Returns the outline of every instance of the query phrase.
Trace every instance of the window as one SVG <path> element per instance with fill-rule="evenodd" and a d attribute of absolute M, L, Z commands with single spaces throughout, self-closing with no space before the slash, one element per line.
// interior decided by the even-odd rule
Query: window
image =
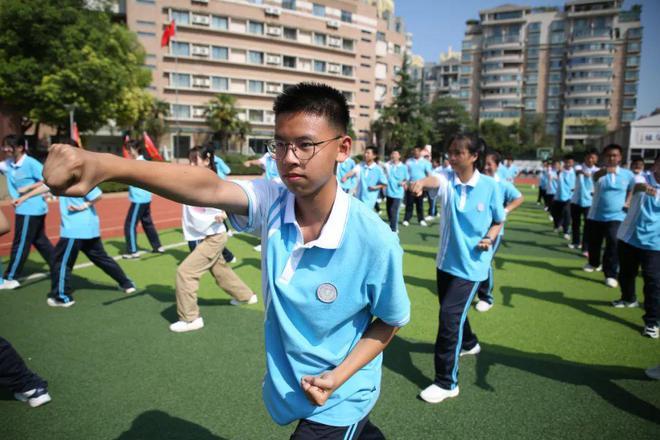
<path fill-rule="evenodd" d="M 527 39 L 527 43 L 530 44 L 536 45 L 540 44 L 540 34 L 530 34 Z"/>
<path fill-rule="evenodd" d="M 296 8 L 296 0 L 282 0 L 282 8 L 290 10 L 295 10 Z"/>
<path fill-rule="evenodd" d="M 251 93 L 264 93 L 264 85 L 263 81 L 248 80 L 248 91 Z"/>
<path fill-rule="evenodd" d="M 637 90 L 637 83 L 629 83 L 624 85 L 624 94 L 636 94 Z"/>
<path fill-rule="evenodd" d="M 228 28 L 228 18 L 214 15 L 212 17 L 211 24 L 211 28 L 221 30 L 227 30 Z"/>
<path fill-rule="evenodd" d="M 171 53 L 176 56 L 190 56 L 190 47 L 189 43 L 177 42 L 175 41 L 171 43 Z"/>
<path fill-rule="evenodd" d="M 263 4 L 263 0 L 248 0 L 248 3 L 255 4 L 259 4 L 257 5 Z"/>
<path fill-rule="evenodd" d="M 550 83 L 561 82 L 562 78 L 562 77 L 561 73 L 555 73 L 551 72 L 548 77 L 548 80 Z"/>
<path fill-rule="evenodd" d="M 138 36 L 143 37 L 154 37 L 157 35 L 153 32 L 138 31 L 137 34 Z"/>
<path fill-rule="evenodd" d="M 548 110 L 553 109 L 559 109 L 560 107 L 558 98 L 547 99 L 547 108 Z"/>
<path fill-rule="evenodd" d="M 343 65 L 342 68 L 342 75 L 345 76 L 352 77 L 353 75 L 353 67 L 349 65 Z"/>
<path fill-rule="evenodd" d="M 189 25 L 190 21 L 190 19 L 189 12 L 185 11 L 171 10 L 171 18 L 175 21 L 176 25 Z"/>
<path fill-rule="evenodd" d="M 326 64 L 324 61 L 314 60 L 314 71 L 317 72 L 322 72 L 322 73 L 326 71 Z"/>
<path fill-rule="evenodd" d="M 313 5 L 313 15 L 321 17 L 324 17 L 326 12 L 325 9 L 325 7 L 326 6 L 315 3 Z"/>
<path fill-rule="evenodd" d="M 349 11 L 341 10 L 341 21 L 349 23 L 352 23 L 352 13 Z"/>
<path fill-rule="evenodd" d="M 283 55 L 282 59 L 282 63 L 283 67 L 292 68 L 296 68 L 296 57 Z"/>
<path fill-rule="evenodd" d="M 354 49 L 354 40 L 350 39 L 343 39 L 342 46 L 344 50 L 353 51 Z"/>
<path fill-rule="evenodd" d="M 327 39 L 325 34 L 317 33 L 315 33 L 314 36 L 314 42 L 316 45 L 325 46 L 327 45 Z"/>
<path fill-rule="evenodd" d="M 561 92 L 561 90 L 560 86 L 549 86 L 548 89 L 547 95 L 550 96 L 559 96 Z"/>
<path fill-rule="evenodd" d="M 525 99 L 524 101 L 524 105 L 525 109 L 531 110 L 535 110 L 536 108 L 536 99 L 532 99 Z"/>
<path fill-rule="evenodd" d="M 541 23 L 539 22 L 533 22 L 535 23 L 530 23 L 527 28 L 528 32 L 531 33 L 536 32 L 540 32 L 541 28 Z"/>
<path fill-rule="evenodd" d="M 249 117 L 249 121 L 252 122 L 263 122 L 264 116 L 264 111 L 262 110 L 250 110 L 248 111 Z"/>
<path fill-rule="evenodd" d="M 190 119 L 191 115 L 191 109 L 189 105 L 172 104 L 171 108 L 173 112 L 171 112 L 173 117 L 179 119 Z"/>
<path fill-rule="evenodd" d="M 137 24 L 143 26 L 153 27 L 156 25 L 154 21 L 137 20 Z"/>
<path fill-rule="evenodd" d="M 252 64 L 263 64 L 264 57 L 264 53 L 262 52 L 252 51 L 248 51 L 248 62 Z"/>
<path fill-rule="evenodd" d="M 527 86 L 523 88 L 523 93 L 526 95 L 536 95 L 537 91 L 537 87 L 535 86 Z"/>
<path fill-rule="evenodd" d="M 191 84 L 191 79 L 189 74 L 184 74 L 170 73 L 170 86 L 181 88 L 190 88 Z"/>
<path fill-rule="evenodd" d="M 623 100 L 623 107 L 626 108 L 634 108 L 636 105 L 636 99 L 634 98 L 627 98 Z"/>
<path fill-rule="evenodd" d="M 394 47 L 394 53 L 398 55 L 401 54 L 401 46 L 397 44 L 395 44 Z"/>
<path fill-rule="evenodd" d="M 227 47 L 213 46 L 212 47 L 212 59 L 219 60 L 227 60 L 228 58 L 228 52 L 229 52 Z"/>
<path fill-rule="evenodd" d="M 184 135 L 180 136 L 172 136 L 172 145 L 174 150 L 173 154 L 175 158 L 188 158 L 189 154 L 189 151 L 191 147 L 191 136 Z"/>
<path fill-rule="evenodd" d="M 259 22 L 249 21 L 248 24 L 248 32 L 253 34 L 262 35 L 264 31 L 264 27 L 263 23 Z"/>
<path fill-rule="evenodd" d="M 627 48 L 628 52 L 636 52 L 640 51 L 641 46 L 639 42 L 632 42 L 632 41 L 628 43 Z"/>
<path fill-rule="evenodd" d="M 376 40 L 385 42 L 386 41 L 386 37 L 384 32 L 377 32 L 376 36 Z"/>
<path fill-rule="evenodd" d="M 293 40 L 297 40 L 297 29 L 288 27 L 284 27 L 283 30 L 283 37 L 286 39 Z"/>
<path fill-rule="evenodd" d="M 639 71 L 626 71 L 625 74 L 625 80 L 638 80 L 639 73 L 637 72 Z"/>
<path fill-rule="evenodd" d="M 228 90 L 229 86 L 229 82 L 228 78 L 224 77 L 219 77 L 216 76 L 212 77 L 212 89 L 217 90 Z"/>
<path fill-rule="evenodd" d="M 626 58 L 626 66 L 629 67 L 639 66 L 640 57 L 638 56 L 630 56 Z"/>
<path fill-rule="evenodd" d="M 634 29 L 629 29 L 627 32 L 627 37 L 630 38 L 637 38 L 641 37 L 641 28 L 632 28 Z"/>

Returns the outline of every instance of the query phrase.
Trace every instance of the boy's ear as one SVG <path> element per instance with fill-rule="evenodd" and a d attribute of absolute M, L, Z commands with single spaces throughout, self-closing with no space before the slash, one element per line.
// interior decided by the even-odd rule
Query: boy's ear
<path fill-rule="evenodd" d="M 340 143 L 337 155 L 336 161 L 341 163 L 347 159 L 350 155 L 352 147 L 352 138 L 349 136 L 345 136 L 340 139 Z"/>

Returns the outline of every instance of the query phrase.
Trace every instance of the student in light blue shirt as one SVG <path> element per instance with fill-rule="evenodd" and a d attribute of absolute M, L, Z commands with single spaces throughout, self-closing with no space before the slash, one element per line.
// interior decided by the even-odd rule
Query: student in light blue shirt
<path fill-rule="evenodd" d="M 559 174 L 561 170 L 561 162 L 558 160 L 553 160 L 552 165 L 548 171 L 547 176 L 548 181 L 546 193 L 548 198 L 548 204 L 549 220 L 553 221 L 553 225 L 555 221 L 554 216 L 553 204 L 556 194 L 558 186 L 558 182 Z"/>
<path fill-rule="evenodd" d="M 645 326 L 641 335 L 655 339 L 659 339 L 660 304 L 660 154 L 655 159 L 652 172 L 643 174 L 643 181 L 634 185 L 632 198 L 628 212 L 618 231 L 618 253 L 620 264 L 618 279 L 621 291 L 621 298 L 613 303 L 614 307 L 620 308 L 638 306 L 635 290 L 635 282 L 640 265 L 642 270 L 645 313 L 643 319 Z"/>
<path fill-rule="evenodd" d="M 497 182 L 504 208 L 504 212 L 506 217 L 523 203 L 524 199 L 520 191 L 515 187 L 513 183 L 502 179 L 497 172 L 500 161 L 499 153 L 495 152 L 487 152 L 485 162 L 484 173 L 492 178 Z M 486 312 L 492 308 L 494 303 L 493 291 L 494 287 L 493 267 L 492 262 L 489 268 L 488 279 L 480 283 L 477 292 L 479 300 L 474 308 L 480 312 Z M 502 241 L 504 233 L 504 224 L 502 227 L 493 246 L 493 258 L 496 253 Z"/>
<path fill-rule="evenodd" d="M 136 186 L 129 186 L 128 193 L 131 204 L 124 223 L 124 230 L 126 246 L 126 253 L 121 256 L 125 259 L 136 259 L 140 257 L 137 245 L 137 224 L 140 222 L 151 246 L 153 253 L 164 253 L 165 251 L 160 241 L 159 236 L 151 216 L 151 205 L 152 195 L 150 192 Z M 141 161 L 145 160 L 143 154 L 143 147 L 139 141 L 133 140 L 128 143 L 130 155 L 133 159 Z"/>
<path fill-rule="evenodd" d="M 387 178 L 386 202 L 389 224 L 392 231 L 398 232 L 398 222 L 401 204 L 405 193 L 407 183 L 409 179 L 408 168 L 400 159 L 400 151 L 394 150 L 390 155 L 390 160 L 387 164 L 386 168 Z"/>
<path fill-rule="evenodd" d="M 503 164 L 498 168 L 498 173 L 502 179 L 510 182 L 514 182 L 514 181 L 517 176 L 519 172 L 518 167 L 513 164 L 513 160 L 512 156 L 508 155 L 505 160 Z"/>
<path fill-rule="evenodd" d="M 220 156 L 214 153 L 214 164 L 215 170 L 218 176 L 222 179 L 227 179 L 227 178 L 231 172 L 231 169 Z M 237 262 L 237 258 L 226 245 L 222 250 L 222 255 L 224 259 L 227 263 L 233 263 Z M 224 225 L 228 232 L 228 236 L 232 236 L 232 230 L 231 232 L 228 225 L 225 220 Z M 213 147 L 208 147 L 196 146 L 195 148 L 198 150 L 207 149 Z"/>
<path fill-rule="evenodd" d="M 14 289 L 20 286 L 18 279 L 21 274 L 32 244 L 51 268 L 54 248 L 45 233 L 45 219 L 49 208 L 42 196 L 38 195 L 25 199 L 23 203 L 17 204 L 16 202 L 22 195 L 42 186 L 42 172 L 43 166 L 35 159 L 27 155 L 25 140 L 14 135 L 8 135 L 3 140 L 5 151 L 12 156 L 6 176 L 8 192 L 15 205 L 15 226 L 10 258 L 4 274 L 4 279 L 0 285 L 0 289 Z"/>
<path fill-rule="evenodd" d="M 413 152 L 413 156 L 406 161 L 406 165 L 408 168 L 409 182 L 413 183 L 426 177 L 432 174 L 432 166 L 430 162 L 422 157 L 422 150 L 418 147 L 414 147 Z M 426 227 L 428 224 L 425 219 L 423 210 L 424 196 L 415 196 L 412 192 L 408 190 L 405 196 L 405 211 L 403 223 L 404 226 L 409 226 L 409 222 L 413 214 L 413 205 L 415 208 L 419 224 Z"/>
<path fill-rule="evenodd" d="M 538 175 L 538 186 L 539 190 L 537 200 L 537 205 L 540 205 L 545 196 L 547 184 L 546 165 L 546 161 L 542 161 L 542 167 Z"/>
<path fill-rule="evenodd" d="M 263 398 L 270 415 L 279 425 L 299 421 L 292 438 L 344 439 L 366 437 L 380 440 L 385 436 L 367 419 L 380 394 L 382 353 L 399 328 L 410 320 L 410 305 L 402 274 L 402 251 L 397 237 L 373 211 L 341 190 L 335 177 L 336 163 L 345 160 L 351 150 L 352 140 L 346 133 L 350 117 L 345 97 L 338 90 L 322 84 L 301 83 L 286 90 L 275 100 L 275 139 L 267 146 L 276 161 L 283 184 L 263 179 L 229 182 L 218 179 L 206 170 L 193 168 L 182 174 L 182 167 L 160 162 L 130 161 L 114 156 L 80 151 L 62 146 L 52 148 L 45 169 L 46 182 L 57 192 L 73 195 L 84 193 L 103 179 L 118 179 L 137 186 L 145 186 L 178 202 L 197 206 L 214 207 L 230 213 L 233 226 L 258 233 L 262 239 L 262 279 L 265 313 L 266 374 L 263 383 Z"/>
<path fill-rule="evenodd" d="M 262 157 L 244 162 L 244 165 L 248 167 L 251 166 L 257 166 L 261 167 L 264 171 L 264 177 L 268 180 L 272 180 L 278 182 L 282 181 L 279 174 L 276 162 L 267 151 Z"/>
<path fill-rule="evenodd" d="M 598 160 L 598 152 L 595 148 L 587 152 L 584 159 L 584 163 L 575 167 L 576 177 L 575 189 L 571 201 L 571 220 L 572 240 L 568 247 L 575 250 L 581 247 L 584 257 L 586 255 L 588 247 L 587 232 L 587 215 L 592 203 L 593 187 L 592 174 L 599 170 L 596 164 Z M 584 224 L 584 231 L 581 231 L 582 224 Z"/>
<path fill-rule="evenodd" d="M 337 178 L 341 188 L 345 193 L 351 194 L 355 190 L 357 183 L 357 177 L 353 175 L 344 179 L 345 176 L 352 171 L 356 167 L 356 163 L 353 158 L 349 157 L 343 162 L 337 164 Z"/>
<path fill-rule="evenodd" d="M 215 156 L 214 154 L 214 161 L 217 175 L 222 179 L 226 179 L 229 174 L 231 173 L 231 169 L 225 162 L 221 157 L 216 154 Z"/>
<path fill-rule="evenodd" d="M 569 230 L 571 217 L 570 214 L 570 201 L 573 195 L 575 185 L 574 158 L 569 154 L 564 156 L 563 161 L 563 167 L 558 176 L 557 181 L 557 188 L 552 207 L 552 214 L 554 221 L 554 225 L 555 231 L 562 232 L 566 240 L 570 240 Z"/>
<path fill-rule="evenodd" d="M 355 167 L 353 171 L 345 176 L 345 178 L 353 175 L 357 176 L 358 180 L 357 191 L 355 196 L 370 208 L 374 209 L 381 189 L 387 186 L 387 179 L 383 170 L 377 162 L 378 157 L 376 148 L 370 146 L 365 149 L 364 156 L 364 161 Z"/>
<path fill-rule="evenodd" d="M 604 150 L 605 166 L 593 174 L 594 186 L 594 193 L 591 207 L 588 214 L 588 225 L 589 233 L 588 242 L 589 262 L 582 268 L 587 272 L 592 272 L 601 269 L 601 246 L 605 239 L 605 249 L 602 260 L 602 269 L 607 287 L 618 288 L 617 276 L 619 267 L 616 237 L 619 227 L 625 216 L 624 208 L 626 197 L 633 175 L 632 171 L 620 167 L 622 156 L 622 148 L 615 144 L 609 144 Z"/>
<path fill-rule="evenodd" d="M 501 229 L 505 216 L 501 190 L 493 178 L 483 175 L 478 170 L 478 161 L 483 161 L 485 145 L 482 139 L 460 134 L 451 139 L 448 152 L 453 171 L 447 175 L 435 174 L 412 184 L 412 191 L 420 195 L 424 188 L 438 188 L 441 208 L 440 241 L 436 262 L 438 294 L 440 302 L 440 321 L 435 347 L 435 381 L 420 393 L 420 398 L 429 403 L 438 403 L 458 395 L 458 371 L 460 354 L 478 354 L 481 349 L 467 319 L 469 309 L 480 283 L 487 279 L 496 241 Z"/>

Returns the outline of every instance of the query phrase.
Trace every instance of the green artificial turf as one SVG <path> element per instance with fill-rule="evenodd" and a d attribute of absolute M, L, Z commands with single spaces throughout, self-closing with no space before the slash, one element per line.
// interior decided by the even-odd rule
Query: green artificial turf
<path fill-rule="evenodd" d="M 484 315 L 472 310 L 468 316 L 484 350 L 479 355 L 460 359 L 460 397 L 437 405 L 428 405 L 415 397 L 433 378 L 433 351 L 438 315 L 434 262 L 438 236 L 437 227 L 403 227 L 400 236 L 405 250 L 404 271 L 412 306 L 412 320 L 396 337 L 385 353 L 382 393 L 371 419 L 392 439 L 513 439 L 580 439 L 603 438 L 657 439 L 660 435 L 660 382 L 645 378 L 643 369 L 660 363 L 660 342 L 640 337 L 642 309 L 613 309 L 608 302 L 618 297 L 618 290 L 605 288 L 601 274 L 580 271 L 585 259 L 566 247 L 566 242 L 552 231 L 546 214 L 532 202 L 537 198 L 531 188 L 523 187 L 528 200 L 507 222 L 505 240 L 495 260 L 496 306 Z M 49 280 L 30 282 L 16 291 L 0 291 L 0 334 L 12 342 L 31 368 L 48 380 L 53 402 L 35 410 L 17 401 L 5 390 L 0 390 L 0 439 L 287 439 L 294 426 L 278 427 L 268 416 L 261 401 L 260 386 L 264 370 L 263 317 L 262 304 L 237 308 L 229 305 L 229 297 L 214 285 L 210 276 L 203 277 L 199 300 L 206 327 L 197 333 L 173 334 L 166 328 L 176 317 L 173 282 L 177 263 L 188 254 L 184 245 L 162 255 L 147 255 L 138 261 L 119 261 L 141 291 L 126 297 L 97 267 L 74 270 L 75 306 L 70 309 L 51 309 L 45 303 Z M 235 271 L 254 289 L 260 292 L 259 255 L 252 248 L 258 240 L 241 234 L 229 240 L 229 246 L 239 259 Z M 179 229 L 160 233 L 165 245 L 183 241 Z M 120 238 L 106 241 L 108 251 L 115 256 L 124 247 Z M 33 253 L 26 271 L 44 270 L 43 262 Z"/>

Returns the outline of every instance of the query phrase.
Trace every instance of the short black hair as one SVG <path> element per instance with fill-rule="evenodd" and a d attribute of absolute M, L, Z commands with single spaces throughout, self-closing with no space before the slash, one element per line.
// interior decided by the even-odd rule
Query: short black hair
<path fill-rule="evenodd" d="M 644 162 L 644 159 L 642 157 L 638 156 L 633 156 L 631 159 L 631 163 L 640 161 L 643 162 Z"/>
<path fill-rule="evenodd" d="M 367 146 L 365 149 L 365 153 L 368 150 L 373 151 L 371 152 L 375 155 L 374 156 L 378 157 L 378 151 L 377 147 L 373 146 Z"/>
<path fill-rule="evenodd" d="M 485 160 L 485 153 L 488 149 L 488 146 L 483 138 L 474 133 L 458 133 L 451 137 L 447 145 L 447 152 L 453 144 L 456 144 L 457 148 L 466 148 L 471 155 L 477 155 L 477 159 L 474 163 L 474 167 L 476 170 L 483 171 Z"/>
<path fill-rule="evenodd" d="M 598 156 L 599 154 L 598 150 L 595 148 L 591 148 L 586 151 L 585 157 L 590 155 L 594 155 Z"/>
<path fill-rule="evenodd" d="M 26 142 L 25 143 L 25 138 L 17 136 L 18 135 L 13 134 L 9 134 L 3 138 L 3 145 L 10 146 L 13 150 L 17 147 L 21 147 L 25 148 Z"/>
<path fill-rule="evenodd" d="M 343 134 L 347 134 L 350 118 L 350 114 L 347 102 L 345 97 L 341 92 L 334 88 L 325 84 L 319 83 L 301 82 L 287 89 L 277 96 L 273 106 L 273 110 L 276 116 L 287 113 L 305 113 L 324 117 Z"/>
<path fill-rule="evenodd" d="M 565 154 L 563 158 L 563 160 L 574 160 L 574 156 L 573 155 L 569 153 L 570 154 Z"/>
<path fill-rule="evenodd" d="M 499 166 L 501 162 L 501 156 L 499 152 L 495 150 L 491 150 L 486 152 L 486 160 L 488 157 L 492 157 L 493 161 Z"/>
<path fill-rule="evenodd" d="M 608 152 L 606 151 L 614 149 L 618 150 L 620 154 L 623 154 L 623 150 L 621 146 L 617 144 L 611 143 L 613 144 L 609 144 L 603 149 L 603 153 Z"/>

